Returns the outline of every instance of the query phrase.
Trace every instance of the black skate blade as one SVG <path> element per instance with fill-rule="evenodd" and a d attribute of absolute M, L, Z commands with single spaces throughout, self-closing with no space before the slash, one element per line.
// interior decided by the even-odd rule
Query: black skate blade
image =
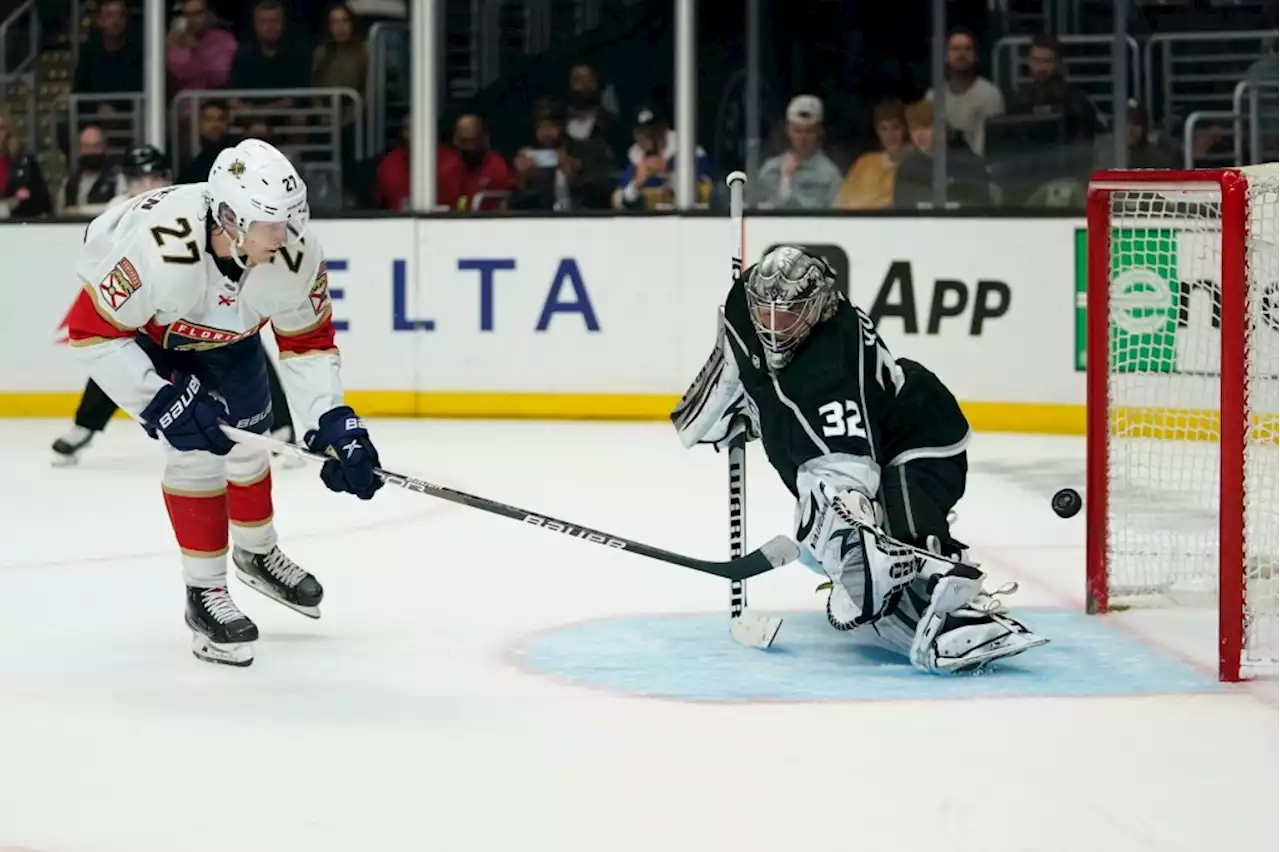
<path fill-rule="evenodd" d="M 274 593 L 272 588 L 264 584 L 252 575 L 244 571 L 237 564 L 236 577 L 245 585 L 272 600 L 296 612 L 317 621 L 321 615 L 319 606 L 311 607 L 301 606 L 288 601 Z"/>

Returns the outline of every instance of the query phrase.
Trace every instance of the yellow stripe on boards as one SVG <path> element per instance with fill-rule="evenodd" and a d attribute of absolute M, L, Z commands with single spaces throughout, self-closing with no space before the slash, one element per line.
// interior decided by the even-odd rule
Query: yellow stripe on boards
<path fill-rule="evenodd" d="M 678 402 L 678 396 L 661 394 L 514 393 L 472 392 L 348 391 L 346 401 L 364 417 L 414 417 L 515 419 L 665 421 Z M 961 405 L 975 430 L 1060 434 L 1084 434 L 1084 406 L 980 402 Z M 80 392 L 0 392 L 0 418 L 47 418 L 72 417 L 79 402 Z"/>

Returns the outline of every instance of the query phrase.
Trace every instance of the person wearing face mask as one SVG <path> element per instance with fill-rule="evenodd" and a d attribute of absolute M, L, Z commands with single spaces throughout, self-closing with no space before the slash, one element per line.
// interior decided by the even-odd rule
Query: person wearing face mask
<path fill-rule="evenodd" d="M 568 110 L 565 124 L 567 135 L 576 140 L 603 142 L 611 151 L 616 162 L 624 162 L 631 139 L 626 127 L 618 115 L 603 106 L 598 74 L 590 64 L 580 63 L 573 66 L 570 71 L 568 90 Z"/>
<path fill-rule="evenodd" d="M 96 124 L 89 124 L 82 129 L 79 139 L 78 154 L 73 171 L 66 181 L 62 194 L 62 213 L 66 215 L 97 215 L 105 210 L 112 200 L 128 192 L 124 176 L 108 160 L 106 153 L 106 140 L 102 127 Z"/>
<path fill-rule="evenodd" d="M 478 115 L 468 114 L 457 118 L 451 148 L 443 150 L 439 158 L 438 185 L 438 204 L 455 210 L 499 209 L 504 206 L 514 186 L 511 170 L 503 158 L 490 149 L 488 135 L 483 121 Z"/>

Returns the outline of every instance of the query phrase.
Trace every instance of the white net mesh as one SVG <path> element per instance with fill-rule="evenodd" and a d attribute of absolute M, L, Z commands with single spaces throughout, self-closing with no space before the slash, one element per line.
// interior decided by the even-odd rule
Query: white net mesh
<path fill-rule="evenodd" d="M 1280 501 L 1277 491 L 1280 348 L 1277 344 L 1277 166 L 1244 169 L 1248 180 L 1247 232 L 1242 239 L 1223 236 L 1219 188 L 1212 182 L 1127 189 L 1111 193 L 1110 275 L 1108 498 L 1108 591 L 1121 604 L 1174 602 L 1191 605 L 1215 603 L 1221 584 L 1244 582 L 1243 664 L 1273 664 L 1277 653 L 1277 556 L 1280 552 Z M 1220 491 L 1224 463 L 1219 443 L 1222 378 L 1222 287 L 1246 287 L 1244 420 L 1226 427 L 1246 430 L 1244 469 L 1244 565 L 1223 565 L 1220 555 Z M 1223 282 L 1223 250 L 1245 252 L 1246 281 Z"/>

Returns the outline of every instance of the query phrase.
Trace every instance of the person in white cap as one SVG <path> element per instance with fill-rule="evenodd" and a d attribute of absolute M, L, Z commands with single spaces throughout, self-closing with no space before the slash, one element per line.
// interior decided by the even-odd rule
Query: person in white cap
<path fill-rule="evenodd" d="M 842 182 L 842 173 L 822 150 L 823 136 L 823 102 L 815 96 L 802 94 L 792 99 L 786 111 L 789 150 L 764 162 L 754 186 L 753 201 L 757 206 L 779 209 L 823 209 L 831 207 Z"/>

